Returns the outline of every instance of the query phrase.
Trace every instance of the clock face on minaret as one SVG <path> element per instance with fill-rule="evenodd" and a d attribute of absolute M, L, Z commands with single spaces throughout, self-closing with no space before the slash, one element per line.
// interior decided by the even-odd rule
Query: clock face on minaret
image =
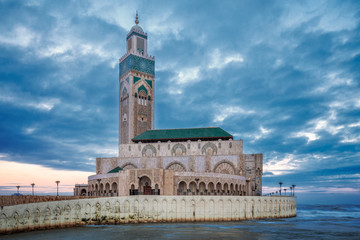
<path fill-rule="evenodd" d="M 126 144 L 131 143 L 131 139 L 146 131 L 154 128 L 154 90 L 155 84 L 154 80 L 155 74 L 155 58 L 147 54 L 147 35 L 139 25 L 138 15 L 136 15 L 135 25 L 131 29 L 126 38 L 127 44 L 127 51 L 123 57 L 119 60 L 119 144 Z"/>

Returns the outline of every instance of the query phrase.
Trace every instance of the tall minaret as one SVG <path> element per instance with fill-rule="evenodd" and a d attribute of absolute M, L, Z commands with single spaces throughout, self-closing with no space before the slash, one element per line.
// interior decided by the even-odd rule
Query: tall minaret
<path fill-rule="evenodd" d="M 148 130 L 153 129 L 154 125 L 154 92 L 155 84 L 154 80 L 155 68 L 155 58 L 147 54 L 147 35 L 139 25 L 138 13 L 136 16 L 135 24 L 127 35 L 127 52 L 119 61 L 119 144 L 126 144 L 131 142 L 131 139 Z"/>

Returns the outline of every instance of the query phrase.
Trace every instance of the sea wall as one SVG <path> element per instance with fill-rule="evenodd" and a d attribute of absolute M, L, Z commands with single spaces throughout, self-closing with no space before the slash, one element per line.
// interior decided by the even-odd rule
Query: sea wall
<path fill-rule="evenodd" d="M 0 207 L 2 206 L 6 206 L 22 204 L 35 203 L 41 202 L 56 201 L 72 200 L 77 199 L 91 198 L 95 198 L 97 197 L 81 196 L 42 196 L 23 195 L 19 196 L 0 196 Z"/>
<path fill-rule="evenodd" d="M 272 196 L 267 197 L 261 196 L 154 196 L 137 195 L 139 196 L 130 196 L 98 198 L 58 201 L 24 204 L 12 206 L 5 206 L 0 209 L 0 234 L 23 231 L 28 231 L 40 229 L 58 228 L 86 224 L 114 224 L 129 223 L 152 222 L 180 222 L 215 221 L 235 221 L 249 219 L 274 218 L 292 217 L 296 216 L 296 197 Z"/>

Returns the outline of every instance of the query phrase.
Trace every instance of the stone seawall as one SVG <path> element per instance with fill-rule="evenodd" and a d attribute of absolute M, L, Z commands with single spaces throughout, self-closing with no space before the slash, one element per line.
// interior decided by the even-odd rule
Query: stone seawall
<path fill-rule="evenodd" d="M 0 208 L 0 232 L 1 234 L 14 232 L 66 227 L 85 224 L 114 224 L 129 223 L 152 222 L 180 222 L 215 221 L 235 221 L 249 219 L 274 218 L 292 217 L 296 216 L 296 197 L 276 196 L 267 197 L 261 196 L 151 196 L 140 195 L 138 196 L 131 196 L 100 198 L 83 199 L 47 202 L 24 204 L 12 206 L 7 206 Z"/>
<path fill-rule="evenodd" d="M 58 201 L 71 200 L 78 199 L 93 198 L 97 198 L 99 197 L 79 196 L 41 196 L 23 195 L 21 196 L 0 196 L 0 206 L 6 206 L 22 204 L 35 203 L 53 201 Z"/>

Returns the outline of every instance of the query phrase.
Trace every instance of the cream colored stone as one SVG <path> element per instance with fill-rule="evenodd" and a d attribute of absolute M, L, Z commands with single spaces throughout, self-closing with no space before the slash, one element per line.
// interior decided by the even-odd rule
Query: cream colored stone
<path fill-rule="evenodd" d="M 148 196 L 139 195 L 137 196 L 111 197 L 48 202 L 7 206 L 3 207 L 0 211 L 0 233 L 71 226 L 85 224 L 89 224 L 155 222 L 207 221 L 236 221 L 248 219 L 276 218 L 281 217 L 292 217 L 296 216 L 296 197 L 278 196 L 265 197 L 231 196 Z"/>

